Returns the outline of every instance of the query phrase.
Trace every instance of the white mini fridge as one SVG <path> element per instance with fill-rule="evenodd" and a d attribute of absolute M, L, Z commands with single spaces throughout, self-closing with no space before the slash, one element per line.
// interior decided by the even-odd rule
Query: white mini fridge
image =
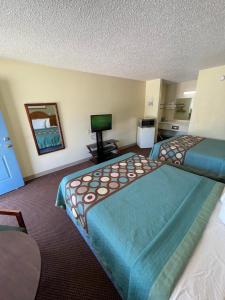
<path fill-rule="evenodd" d="M 141 148 L 152 148 L 154 144 L 155 134 L 155 127 L 139 127 L 138 125 L 137 136 L 137 145 Z"/>

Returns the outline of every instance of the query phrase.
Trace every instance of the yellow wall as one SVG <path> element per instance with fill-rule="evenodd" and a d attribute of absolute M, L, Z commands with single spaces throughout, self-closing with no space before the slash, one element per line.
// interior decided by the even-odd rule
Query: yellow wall
<path fill-rule="evenodd" d="M 184 95 L 184 92 L 191 91 L 196 91 L 196 87 L 197 81 L 195 80 L 191 80 L 193 81 L 186 81 L 174 84 L 175 86 L 175 99 L 178 98 L 190 98 L 190 96 L 188 95 Z"/>
<path fill-rule="evenodd" d="M 225 81 L 220 81 L 220 77 L 225 74 L 225 66 L 221 66 L 219 67 L 202 70 L 199 73 L 197 84 L 197 92 L 194 100 L 193 107 L 193 111 L 190 123 L 189 132 L 191 134 L 195 134 L 203 136 L 221 139 L 225 139 Z"/>
<path fill-rule="evenodd" d="M 197 81 L 195 80 L 191 80 L 193 81 L 188 81 L 177 83 L 165 83 L 164 85 L 164 89 L 166 89 L 165 102 L 164 100 L 165 105 L 175 104 L 176 99 L 181 98 L 191 98 L 190 95 L 184 95 L 184 92 L 189 91 L 196 91 L 196 87 Z M 175 119 L 174 115 L 175 111 L 174 109 L 163 109 L 163 110 L 162 114 L 166 121 L 170 121 Z M 194 96 L 192 96 L 192 99 L 194 99 Z"/>
<path fill-rule="evenodd" d="M 144 115 L 146 118 L 149 117 L 154 117 L 156 120 L 155 140 L 156 142 L 157 136 L 158 126 L 158 122 L 161 118 L 161 114 L 160 105 L 162 93 L 162 79 L 153 79 L 155 80 L 150 80 L 146 81 L 145 96 L 145 111 Z"/>
<path fill-rule="evenodd" d="M 0 60 L 0 108 L 3 112 L 15 149 L 20 164 L 25 177 L 68 164 L 85 158 L 89 155 L 85 145 L 94 142 L 93 138 L 88 131 L 90 128 L 90 114 L 113 113 L 113 130 L 104 133 L 104 138 L 111 137 L 119 139 L 121 146 L 136 142 L 136 124 L 138 117 L 143 117 L 144 111 L 145 87 L 145 83 L 140 81 L 122 79 L 113 77 L 97 75 L 82 72 L 72 71 L 25 63 L 8 60 Z M 35 146 L 25 110 L 24 103 L 31 103 L 33 102 L 57 102 L 65 141 L 66 149 L 41 156 L 38 156 Z"/>
<path fill-rule="evenodd" d="M 161 79 L 157 79 L 153 80 L 150 80 L 146 81 L 146 85 L 145 102 L 145 117 L 149 117 L 149 116 L 153 117 L 158 118 L 159 111 L 159 107 L 161 94 Z M 153 101 L 153 105 L 149 105 L 149 101 Z"/>

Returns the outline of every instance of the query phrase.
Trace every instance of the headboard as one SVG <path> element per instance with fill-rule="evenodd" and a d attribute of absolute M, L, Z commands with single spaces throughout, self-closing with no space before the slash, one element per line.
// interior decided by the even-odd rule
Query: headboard
<path fill-rule="evenodd" d="M 50 118 L 50 116 L 44 112 L 40 111 L 35 111 L 30 113 L 30 117 L 32 120 L 35 119 L 39 119 Z"/>

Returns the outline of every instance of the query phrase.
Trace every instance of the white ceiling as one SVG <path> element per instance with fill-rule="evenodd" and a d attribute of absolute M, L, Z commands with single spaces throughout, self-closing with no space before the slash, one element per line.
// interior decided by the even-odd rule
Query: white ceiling
<path fill-rule="evenodd" d="M 54 66 L 96 73 L 143 80 L 157 78 L 162 78 L 172 81 L 182 81 L 195 79 L 199 69 L 225 64 L 225 0 L 155 0 L 151 1 L 137 0 L 29 0 L 0 0 L 0 57 L 17 59 Z"/>

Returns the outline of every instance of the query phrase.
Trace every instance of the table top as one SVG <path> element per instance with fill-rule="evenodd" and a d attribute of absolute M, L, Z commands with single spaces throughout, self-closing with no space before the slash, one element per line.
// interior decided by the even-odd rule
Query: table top
<path fill-rule="evenodd" d="M 104 144 L 102 145 L 107 145 L 112 143 L 116 143 L 119 141 L 115 139 L 108 139 L 110 140 L 106 140 L 102 142 Z M 93 144 L 88 144 L 87 146 L 88 148 L 92 148 L 97 146 L 97 143 L 91 143 Z"/>
<path fill-rule="evenodd" d="M 0 234 L 0 282 L 1 300 L 30 300 L 35 299 L 40 277 L 41 265 L 41 259 L 40 252 L 38 246 L 36 242 L 32 237 L 27 234 L 21 232 L 13 231 L 2 231 Z"/>

